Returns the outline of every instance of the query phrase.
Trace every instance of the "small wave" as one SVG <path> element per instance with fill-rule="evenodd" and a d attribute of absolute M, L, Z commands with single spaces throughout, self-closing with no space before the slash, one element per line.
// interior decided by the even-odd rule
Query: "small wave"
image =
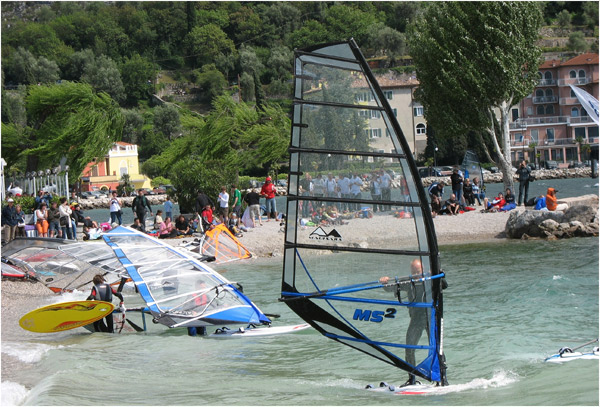
<path fill-rule="evenodd" d="M 1 352 L 16 358 L 25 363 L 33 364 L 40 361 L 48 351 L 62 347 L 63 346 L 53 346 L 42 344 L 31 343 L 3 342 Z"/>
<path fill-rule="evenodd" d="M 562 276 L 558 275 L 554 275 L 553 278 L 553 280 L 559 280 L 563 278 Z"/>
<path fill-rule="evenodd" d="M 1 381 L 1 400 L 0 404 L 3 406 L 13 406 L 20 405 L 28 395 L 29 391 L 27 388 L 20 384 L 14 382 L 8 381 Z"/>

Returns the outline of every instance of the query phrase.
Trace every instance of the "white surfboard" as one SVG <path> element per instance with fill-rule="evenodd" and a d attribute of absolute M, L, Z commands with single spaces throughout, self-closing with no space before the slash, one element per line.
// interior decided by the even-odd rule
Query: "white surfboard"
<path fill-rule="evenodd" d="M 438 386 L 434 384 L 427 383 L 423 384 L 418 384 L 406 386 L 401 386 L 389 385 L 385 382 L 379 383 L 379 387 L 375 387 L 369 384 L 366 388 L 371 391 L 379 392 L 383 392 L 395 395 L 423 395 L 431 393 L 435 393 L 441 391 L 441 390 L 446 391 L 448 390 L 448 386 Z"/>
<path fill-rule="evenodd" d="M 309 328 L 310 324 L 298 324 L 300 325 L 274 326 L 251 328 L 240 328 L 236 330 L 235 329 L 221 328 L 210 334 L 208 336 L 212 338 L 230 338 L 253 337 L 285 334 L 294 333 Z"/>
<path fill-rule="evenodd" d="M 545 359 L 546 362 L 555 363 L 561 363 L 574 360 L 587 359 L 600 360 L 600 351 L 593 351 L 591 352 L 565 352 L 561 354 L 555 354 Z"/>

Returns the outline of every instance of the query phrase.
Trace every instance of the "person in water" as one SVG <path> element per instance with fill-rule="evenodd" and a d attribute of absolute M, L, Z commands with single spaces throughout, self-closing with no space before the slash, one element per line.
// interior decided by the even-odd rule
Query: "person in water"
<path fill-rule="evenodd" d="M 87 300 L 92 300 L 112 302 L 113 295 L 119 298 L 121 308 L 123 305 L 123 298 L 122 294 L 113 289 L 109 284 L 106 284 L 102 275 L 98 274 L 94 276 L 92 281 L 94 285 L 92 288 L 91 294 L 87 297 Z M 114 333 L 113 320 L 112 313 L 105 317 L 106 323 L 101 319 L 93 323 L 96 332 L 105 332 Z"/>
<path fill-rule="evenodd" d="M 424 330 L 429 337 L 428 325 L 428 315 L 427 308 L 413 307 L 408 307 L 410 322 L 406 334 L 406 345 L 417 345 Z M 383 287 L 387 291 L 395 291 L 397 296 L 402 303 L 427 302 L 424 283 L 420 282 L 412 284 L 404 284 L 394 285 Z M 414 259 L 411 263 L 411 278 L 418 279 L 423 277 L 423 271 L 422 264 L 420 259 Z M 415 349 L 406 348 L 405 355 L 406 362 L 415 367 Z M 409 379 L 403 386 L 418 384 L 413 374 L 409 374 Z M 386 276 L 379 278 L 380 284 L 388 284 L 390 278 Z M 408 296 L 406 300 L 402 300 L 400 296 L 400 291 L 408 291 Z"/>
<path fill-rule="evenodd" d="M 208 305 L 209 300 L 206 292 L 207 290 L 207 286 L 205 282 L 201 280 L 197 280 L 195 286 L 198 291 L 192 295 L 193 298 L 192 303 L 194 307 L 201 307 Z M 187 328 L 189 336 L 202 336 L 206 335 L 206 326 L 189 326 Z M 201 312 L 204 309 L 200 308 Z"/>

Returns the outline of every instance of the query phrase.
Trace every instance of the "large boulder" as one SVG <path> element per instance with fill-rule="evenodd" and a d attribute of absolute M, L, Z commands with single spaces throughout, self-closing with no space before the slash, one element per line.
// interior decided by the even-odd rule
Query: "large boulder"
<path fill-rule="evenodd" d="M 564 213 L 559 211 L 553 212 L 545 211 L 527 210 L 520 212 L 511 212 L 505 227 L 505 232 L 507 237 L 520 239 L 532 237 L 546 238 L 553 239 L 558 238 L 592 236 L 597 236 L 599 228 L 598 223 L 598 206 L 578 205 L 569 207 Z"/>

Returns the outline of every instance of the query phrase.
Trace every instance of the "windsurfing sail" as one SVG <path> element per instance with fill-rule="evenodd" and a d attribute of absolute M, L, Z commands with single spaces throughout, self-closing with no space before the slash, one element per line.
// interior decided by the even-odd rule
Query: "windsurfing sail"
<path fill-rule="evenodd" d="M 599 104 L 598 100 L 593 96 L 584 90 L 578 87 L 571 85 L 569 85 L 579 101 L 586 111 L 592 120 L 598 125 L 599 123 Z"/>
<path fill-rule="evenodd" d="M 171 246 L 166 243 L 135 230 L 120 226 L 102 235 L 103 239 L 111 248 L 129 275 L 153 316 L 155 321 L 171 328 L 216 325 L 223 326 L 229 324 L 268 324 L 272 322 L 236 287 L 235 283 L 229 281 L 206 265 Z"/>
<path fill-rule="evenodd" d="M 410 148 L 387 100 L 395 94 L 382 91 L 354 40 L 295 50 L 294 94 L 290 151 L 290 165 L 281 299 L 295 312 L 325 336 L 424 379 L 446 385 L 445 361 L 442 343 L 443 308 L 442 299 L 442 279 L 436 238 L 430 209 Z M 314 187 L 321 176 L 328 179 L 331 174 L 339 188 L 317 194 Z M 326 211 L 337 213 L 340 222 L 325 221 L 318 215 Z M 399 209 L 412 213 L 411 217 L 397 216 Z M 382 276 L 391 277 L 385 285 L 379 282 Z M 422 272 L 413 272 L 420 260 Z M 388 189 L 389 178 L 394 177 Z"/>
<path fill-rule="evenodd" d="M 94 275 L 98 274 L 105 275 L 111 272 L 117 273 L 123 267 L 112 268 L 117 265 L 113 254 L 102 244 L 103 248 L 95 243 L 79 243 L 67 240 L 40 238 L 18 238 L 5 245 L 2 249 L 2 257 L 22 269 L 34 273 L 37 280 L 41 282 L 54 292 L 58 293 L 82 288 L 91 284 Z M 113 267 L 108 267 L 111 262 Z"/>
<path fill-rule="evenodd" d="M 463 172 L 463 178 L 469 178 L 472 182 L 475 178 L 479 178 L 479 187 L 481 191 L 485 191 L 485 186 L 482 168 L 477 155 L 473 150 L 467 150 L 464 156 L 461 168 Z"/>
<path fill-rule="evenodd" d="M 181 247 L 206 258 L 214 259 L 214 264 L 219 264 L 251 258 L 252 256 L 250 252 L 229 230 L 224 224 L 219 224 L 208 230 L 204 234 L 201 239 L 182 246 Z"/>

